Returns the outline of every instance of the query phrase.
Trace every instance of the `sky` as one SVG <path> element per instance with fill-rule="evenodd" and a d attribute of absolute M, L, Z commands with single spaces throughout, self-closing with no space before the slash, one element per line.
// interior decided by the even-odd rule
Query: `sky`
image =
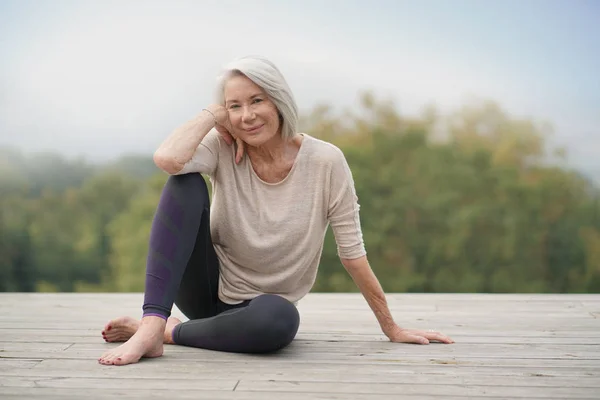
<path fill-rule="evenodd" d="M 450 1 L 323 0 L 283 1 L 256 0 L 136 1 L 0 0 L 0 145 L 13 146 L 26 153 L 54 150 L 68 157 L 83 156 L 92 161 L 106 161 L 128 153 L 151 154 L 170 132 L 212 102 L 215 79 L 221 67 L 234 58 L 249 54 L 262 54 L 277 64 L 287 79 L 303 113 L 320 103 L 328 103 L 339 109 L 356 104 L 360 92 L 368 89 L 380 97 L 393 99 L 402 114 L 418 113 L 426 103 L 435 103 L 445 110 L 459 109 L 470 95 L 494 100 L 514 116 L 550 122 L 554 125 L 553 143 L 566 147 L 571 164 L 587 173 L 600 174 L 600 0 Z"/>

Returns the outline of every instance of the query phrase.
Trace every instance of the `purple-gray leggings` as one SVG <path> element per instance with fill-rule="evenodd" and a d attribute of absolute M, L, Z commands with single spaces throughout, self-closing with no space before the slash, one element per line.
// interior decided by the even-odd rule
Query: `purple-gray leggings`
<path fill-rule="evenodd" d="M 174 328 L 173 339 L 177 344 L 220 351 L 247 353 L 263 353 L 276 351 L 290 344 L 299 329 L 299 314 L 295 305 L 278 295 L 264 294 L 240 304 L 232 305 L 222 302 L 217 295 L 219 271 L 219 264 L 210 235 L 210 202 L 208 189 L 203 177 L 197 173 L 169 177 L 163 190 L 152 224 L 146 270 L 146 284 L 143 311 L 144 316 L 153 315 L 167 319 L 174 303 L 189 320 Z"/>

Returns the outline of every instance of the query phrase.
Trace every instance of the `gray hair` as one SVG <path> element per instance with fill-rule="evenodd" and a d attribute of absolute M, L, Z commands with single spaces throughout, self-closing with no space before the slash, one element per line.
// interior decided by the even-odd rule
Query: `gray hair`
<path fill-rule="evenodd" d="M 297 133 L 298 125 L 298 108 L 292 92 L 285 79 L 279 70 L 272 62 L 265 58 L 260 56 L 247 56 L 235 60 L 230 63 L 224 68 L 224 72 L 219 76 L 217 90 L 217 101 L 223 106 L 225 102 L 224 97 L 224 88 L 227 80 L 233 76 L 240 75 L 245 76 L 265 91 L 278 110 L 281 124 L 281 134 L 284 140 L 290 139 Z"/>

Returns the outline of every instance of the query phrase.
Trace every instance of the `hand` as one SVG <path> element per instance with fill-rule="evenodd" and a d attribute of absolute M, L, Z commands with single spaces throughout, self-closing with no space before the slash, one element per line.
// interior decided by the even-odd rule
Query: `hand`
<path fill-rule="evenodd" d="M 221 135 L 227 144 L 231 145 L 236 141 L 237 148 L 235 160 L 236 164 L 240 162 L 243 157 L 245 148 L 245 144 L 242 140 L 231 133 L 231 124 L 229 120 L 228 112 L 223 106 L 219 105 L 212 105 L 206 108 L 211 112 L 214 117 L 215 121 L 215 128 Z"/>
<path fill-rule="evenodd" d="M 385 334 L 392 342 L 422 344 L 429 344 L 431 340 L 449 344 L 455 343 L 452 339 L 438 332 L 431 330 L 424 331 L 422 330 L 405 329 L 401 328 L 396 325 Z"/>

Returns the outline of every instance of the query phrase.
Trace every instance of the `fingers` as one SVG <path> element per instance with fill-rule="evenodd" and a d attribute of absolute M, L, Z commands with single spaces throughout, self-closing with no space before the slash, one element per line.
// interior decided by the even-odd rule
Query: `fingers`
<path fill-rule="evenodd" d="M 429 344 L 429 340 L 426 337 L 418 335 L 410 335 L 407 339 L 407 343 L 421 344 L 424 345 Z"/>
<path fill-rule="evenodd" d="M 438 332 L 424 332 L 419 335 L 412 335 L 407 338 L 408 343 L 422 344 L 424 345 L 428 344 L 432 341 L 436 341 L 448 344 L 455 343 L 452 339 Z"/>
<path fill-rule="evenodd" d="M 226 128 L 221 125 L 216 125 L 215 128 L 221 135 L 225 141 L 228 145 L 232 145 L 234 141 L 233 137 Z"/>
<path fill-rule="evenodd" d="M 244 154 L 244 143 L 241 139 L 234 136 L 222 125 L 215 125 L 215 129 L 219 132 L 227 144 L 231 145 L 235 142 L 237 146 L 235 161 L 237 165 L 242 159 Z"/>
<path fill-rule="evenodd" d="M 451 344 L 455 342 L 452 339 L 447 336 L 435 331 L 426 331 L 423 336 L 427 338 L 429 340 L 433 340 L 448 344 Z"/>
<path fill-rule="evenodd" d="M 216 125 L 215 128 L 221 135 L 224 139 L 227 144 L 231 145 L 235 142 L 237 145 L 235 160 L 235 163 L 238 164 L 242 160 L 244 153 L 245 148 L 244 143 L 241 139 L 234 136 L 222 125 Z"/>
<path fill-rule="evenodd" d="M 399 331 L 394 331 L 388 335 L 392 341 L 397 342 L 418 344 L 427 345 L 432 341 L 443 342 L 441 343 L 451 344 L 455 341 L 445 335 L 444 335 L 439 332 L 432 330 L 425 331 L 421 330 L 403 329 L 397 330 Z"/>

